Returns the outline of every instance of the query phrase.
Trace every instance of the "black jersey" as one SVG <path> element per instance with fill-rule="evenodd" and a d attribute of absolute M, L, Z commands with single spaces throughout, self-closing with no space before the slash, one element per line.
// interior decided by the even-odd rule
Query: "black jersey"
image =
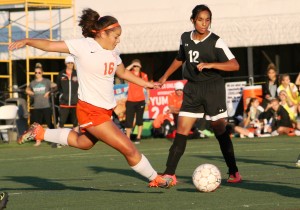
<path fill-rule="evenodd" d="M 234 58 L 234 56 L 231 52 L 228 47 L 219 36 L 211 32 L 206 38 L 200 41 L 198 40 L 193 40 L 192 37 L 193 31 L 185 32 L 181 35 L 181 41 L 179 51 L 176 59 L 181 61 L 186 62 L 185 68 L 183 70 L 183 77 L 189 81 L 196 82 L 200 82 L 205 81 L 216 78 L 221 77 L 219 70 L 215 69 L 203 69 L 201 73 L 196 67 L 199 63 L 206 62 L 204 63 L 221 62 L 225 62 Z"/>

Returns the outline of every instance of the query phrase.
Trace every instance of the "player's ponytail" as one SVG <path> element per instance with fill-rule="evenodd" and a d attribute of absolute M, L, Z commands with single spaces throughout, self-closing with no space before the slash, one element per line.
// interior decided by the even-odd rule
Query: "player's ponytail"
<path fill-rule="evenodd" d="M 111 25 L 115 24 L 119 26 L 117 23 L 118 23 L 118 20 L 115 18 L 111 16 L 105 16 L 101 17 L 97 12 L 89 8 L 82 10 L 82 14 L 80 18 L 79 16 L 80 22 L 79 20 L 79 25 L 82 29 L 82 34 L 84 37 L 88 37 L 95 38 L 97 32 L 103 30 L 107 31 L 111 29 L 112 29 Z M 105 29 L 108 28 L 110 29 Z"/>

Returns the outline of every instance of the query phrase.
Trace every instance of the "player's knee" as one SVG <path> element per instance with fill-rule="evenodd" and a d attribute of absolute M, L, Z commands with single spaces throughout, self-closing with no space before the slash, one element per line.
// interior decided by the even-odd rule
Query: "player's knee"
<path fill-rule="evenodd" d="M 91 149 L 94 145 L 94 143 L 90 141 L 83 141 L 85 142 L 81 141 L 80 142 L 78 141 L 77 140 L 78 148 L 80 148 L 82 150 L 87 150 Z"/>
<path fill-rule="evenodd" d="M 211 123 L 211 128 L 212 126 L 213 132 L 214 132 L 216 136 L 221 135 L 226 132 L 226 125 L 225 123 L 216 121 L 217 122 Z"/>
<path fill-rule="evenodd" d="M 72 146 L 78 148 L 82 150 L 88 150 L 92 148 L 95 144 L 97 142 L 93 142 L 91 139 L 84 137 L 86 136 L 80 136 L 79 138 L 78 133 L 74 132 L 76 131 L 71 131 L 70 134 L 71 134 L 68 139 L 69 146 Z"/>
<path fill-rule="evenodd" d="M 82 150 L 87 150 L 91 149 L 94 145 L 81 145 L 80 148 Z"/>

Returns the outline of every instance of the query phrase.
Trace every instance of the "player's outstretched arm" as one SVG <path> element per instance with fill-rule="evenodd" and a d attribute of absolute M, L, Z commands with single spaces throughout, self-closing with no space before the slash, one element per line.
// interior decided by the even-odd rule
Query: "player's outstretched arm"
<path fill-rule="evenodd" d="M 8 49 L 10 50 L 14 50 L 22 48 L 27 45 L 41 50 L 49 52 L 53 52 L 70 53 L 68 48 L 64 41 L 53 41 L 42 39 L 34 39 L 27 38 L 19 40 L 13 42 L 9 44 Z"/>
<path fill-rule="evenodd" d="M 116 72 L 116 75 L 120 78 L 128 81 L 141 86 L 147 88 L 153 88 L 156 86 L 153 83 L 146 81 L 141 78 L 136 76 L 129 71 L 130 70 L 125 69 L 123 62 L 122 64 L 118 65 Z"/>
<path fill-rule="evenodd" d="M 182 64 L 183 62 L 176 59 L 174 59 L 172 63 L 167 70 L 164 75 L 160 78 L 158 82 L 161 84 L 165 84 L 163 83 L 166 82 L 169 76 L 173 74 Z"/>

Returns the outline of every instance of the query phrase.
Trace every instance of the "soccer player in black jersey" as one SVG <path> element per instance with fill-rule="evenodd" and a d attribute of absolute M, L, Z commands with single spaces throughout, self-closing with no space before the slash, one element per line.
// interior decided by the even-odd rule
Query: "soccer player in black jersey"
<path fill-rule="evenodd" d="M 218 141 L 224 158 L 229 169 L 229 177 L 227 182 L 232 183 L 237 183 L 242 181 L 236 163 L 233 146 L 229 133 L 226 129 L 227 119 L 227 112 L 225 96 L 225 83 L 219 71 L 239 71 L 239 64 L 227 46 L 220 37 L 208 30 L 211 24 L 212 16 L 211 10 L 205 5 L 198 5 L 192 10 L 192 15 L 190 19 L 195 28 L 193 31 L 185 32 L 181 35 L 181 39 L 179 51 L 177 56 L 159 81 L 162 85 L 171 74 L 177 70 L 185 61 L 186 67 L 183 73 L 184 78 L 188 81 L 184 88 L 184 96 L 182 106 L 180 110 L 176 135 L 172 145 L 169 150 L 169 154 L 164 175 L 169 176 L 173 178 L 173 186 L 177 183 L 175 172 L 178 163 L 185 150 L 189 132 L 197 119 L 204 117 L 211 122 L 211 126 Z"/>

